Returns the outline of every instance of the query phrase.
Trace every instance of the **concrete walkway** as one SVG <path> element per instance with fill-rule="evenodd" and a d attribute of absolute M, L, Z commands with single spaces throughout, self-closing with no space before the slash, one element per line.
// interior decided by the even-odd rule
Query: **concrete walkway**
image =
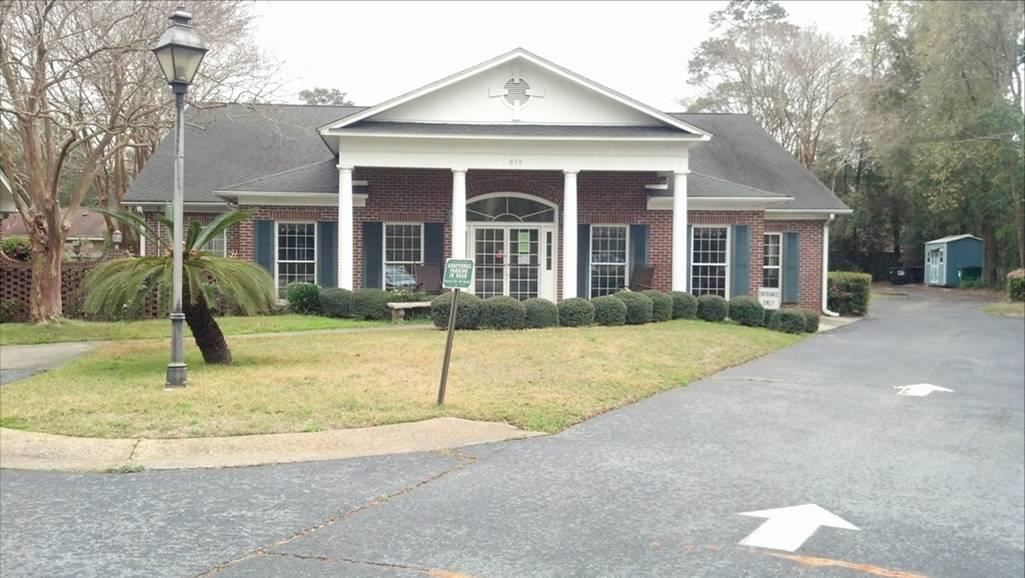
<path fill-rule="evenodd" d="M 0 428 L 0 467 L 11 469 L 73 471 L 103 471 L 141 469 L 213 468 L 328 460 L 459 448 L 464 446 L 544 435 L 540 433 L 521 430 L 504 423 L 472 421 L 458 418 L 444 417 L 417 422 L 362 428 L 316 432 L 205 438 L 165 439 L 112 439 L 72 437 Z"/>
<path fill-rule="evenodd" d="M 36 373 L 56 368 L 83 354 L 93 350 L 103 342 L 66 342 L 62 343 L 23 345 L 10 345 L 0 347 L 0 385 L 25 378 Z"/>

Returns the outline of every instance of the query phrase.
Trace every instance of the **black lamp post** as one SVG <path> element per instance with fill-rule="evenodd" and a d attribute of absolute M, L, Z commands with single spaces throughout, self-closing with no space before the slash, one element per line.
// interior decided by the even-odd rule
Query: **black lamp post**
<path fill-rule="evenodd" d="M 187 379 L 187 369 L 183 359 L 184 317 L 182 307 L 183 261 L 183 202 L 184 132 L 183 115 L 184 97 L 194 77 L 207 50 L 191 24 L 191 15 L 185 11 L 183 6 L 179 6 L 170 18 L 172 24 L 162 35 L 153 49 L 162 70 L 175 96 L 176 111 L 175 126 L 175 155 L 173 211 L 173 288 L 171 320 L 172 328 L 171 358 L 167 370 L 166 388 L 185 387 Z"/>

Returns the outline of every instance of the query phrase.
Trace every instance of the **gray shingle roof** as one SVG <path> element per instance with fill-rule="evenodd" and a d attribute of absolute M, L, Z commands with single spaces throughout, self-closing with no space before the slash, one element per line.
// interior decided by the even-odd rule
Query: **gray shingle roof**
<path fill-rule="evenodd" d="M 427 136 L 518 136 L 583 138 L 587 137 L 606 138 L 676 138 L 681 140 L 694 137 L 674 127 L 668 126 L 595 126 L 509 124 L 497 125 L 400 122 L 361 121 L 341 130 L 352 133 L 393 134 L 413 134 Z"/>
<path fill-rule="evenodd" d="M 223 202 L 214 191 L 238 183 L 325 161 L 333 161 L 333 155 L 320 138 L 316 129 L 320 126 L 358 111 L 365 107 L 228 104 L 202 108 L 193 106 L 186 110 L 185 145 L 185 201 L 190 202 Z M 173 192 L 173 135 L 167 135 L 140 174 L 131 185 L 125 198 L 125 202 L 169 201 Z M 317 192 L 303 190 L 305 185 L 295 192 Z M 293 189 L 283 189 L 279 192 L 289 192 Z"/>
<path fill-rule="evenodd" d="M 360 111 L 366 107 L 231 104 L 208 107 L 190 107 L 186 112 L 186 164 L 185 201 L 223 203 L 216 191 L 331 193 L 337 191 L 337 173 L 334 156 L 318 135 L 317 128 Z M 779 207 L 786 209 L 845 210 L 845 205 L 781 147 L 749 115 L 675 113 L 674 117 L 712 133 L 712 140 L 695 144 L 690 153 L 689 195 L 710 197 L 775 196 L 794 197 Z M 370 131 L 397 130 L 456 135 L 488 134 L 550 136 L 679 136 L 680 130 L 668 127 L 607 127 L 516 125 L 491 126 L 364 122 L 345 129 Z M 167 136 L 130 187 L 125 202 L 165 202 L 171 199 L 173 182 L 173 137 Z"/>
<path fill-rule="evenodd" d="M 687 187 L 688 197 L 725 198 L 787 199 L 788 196 L 753 188 L 692 171 L 688 176 Z M 651 191 L 648 196 L 657 197 L 671 197 L 673 193 L 673 179 L 669 178 L 668 189 Z"/>
<path fill-rule="evenodd" d="M 833 210 L 846 210 L 847 206 L 774 140 L 753 117 L 743 114 L 672 113 L 675 117 L 712 133 L 712 140 L 693 146 L 690 151 L 689 166 L 692 171 L 734 183 L 765 191 L 794 197 L 778 208 L 791 210 L 808 209 Z"/>

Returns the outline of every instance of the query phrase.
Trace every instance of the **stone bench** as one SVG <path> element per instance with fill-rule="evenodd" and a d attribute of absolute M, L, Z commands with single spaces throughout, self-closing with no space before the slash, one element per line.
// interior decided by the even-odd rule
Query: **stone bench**
<path fill-rule="evenodd" d="M 431 301 L 423 301 L 421 302 L 390 302 L 385 305 L 391 310 L 393 322 L 397 323 L 401 321 L 405 318 L 406 311 L 411 310 L 430 309 L 431 305 Z"/>

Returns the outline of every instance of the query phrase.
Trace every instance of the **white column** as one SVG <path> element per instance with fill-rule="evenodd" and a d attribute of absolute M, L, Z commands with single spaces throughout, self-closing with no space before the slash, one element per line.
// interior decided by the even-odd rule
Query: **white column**
<path fill-rule="evenodd" d="M 451 225 L 451 238 L 452 258 L 466 259 L 466 169 L 452 169 L 453 179 Z"/>
<path fill-rule="evenodd" d="M 673 179 L 672 252 L 671 287 L 673 291 L 687 291 L 689 239 L 687 240 L 688 220 L 687 179 L 688 171 L 675 171 Z"/>
<path fill-rule="evenodd" d="M 577 257 L 578 245 L 577 180 L 578 170 L 564 170 L 564 179 L 563 210 L 562 212 L 563 226 L 561 241 L 562 245 L 562 300 L 578 296 L 577 278 L 578 268 Z"/>
<path fill-rule="evenodd" d="M 350 290 L 354 290 L 353 283 L 353 199 L 352 168 L 339 165 L 339 187 L 338 220 L 337 281 L 338 287 Z"/>

